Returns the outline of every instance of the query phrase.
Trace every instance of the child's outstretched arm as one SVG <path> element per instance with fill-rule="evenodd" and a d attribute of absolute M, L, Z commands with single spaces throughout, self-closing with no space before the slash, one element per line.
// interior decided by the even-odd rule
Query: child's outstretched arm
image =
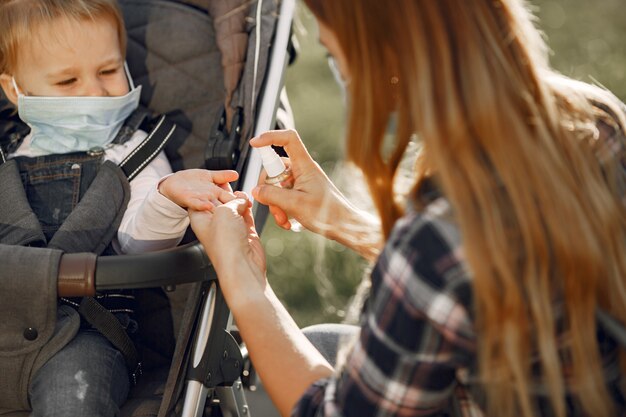
<path fill-rule="evenodd" d="M 237 180 L 237 173 L 233 171 L 218 171 L 196 170 L 180 171 L 173 174 L 169 162 L 162 152 L 131 182 L 131 197 L 117 234 L 118 252 L 129 254 L 150 252 L 175 247 L 181 240 L 189 224 L 187 207 L 202 207 L 195 210 L 209 210 L 217 201 L 234 198 L 227 182 Z"/>

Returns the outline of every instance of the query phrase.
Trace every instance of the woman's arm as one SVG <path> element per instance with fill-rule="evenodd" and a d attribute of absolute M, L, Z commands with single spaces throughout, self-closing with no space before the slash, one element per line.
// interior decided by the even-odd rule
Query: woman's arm
<path fill-rule="evenodd" d="M 330 376 L 333 372 L 332 367 L 313 346 L 300 330 L 273 292 L 268 284 L 264 291 L 258 293 L 255 300 L 230 308 L 242 337 L 245 342 L 256 371 L 260 377 L 266 390 L 282 416 L 289 416 L 295 405 L 304 394 L 308 387 L 316 381 Z M 231 295 L 226 298 L 230 300 L 229 305 L 237 303 L 232 299 L 238 297 Z"/>
<path fill-rule="evenodd" d="M 335 186 L 309 154 L 295 131 L 285 130 L 264 133 L 250 142 L 253 147 L 258 147 L 274 145 L 283 147 L 290 157 L 289 163 L 294 179 L 293 189 L 283 189 L 268 185 L 261 185 L 254 189 L 251 195 L 261 203 L 268 205 L 278 225 L 286 229 L 290 228 L 288 218 L 293 217 L 309 230 L 339 242 L 371 260 L 376 258 L 382 245 L 379 221 L 376 216 L 354 207 Z"/>
<path fill-rule="evenodd" d="M 222 290 L 250 354 L 254 366 L 271 398 L 283 416 L 288 416 L 296 403 L 313 382 L 332 374 L 332 368 L 306 338 L 272 291 L 265 278 L 265 257 L 254 227 L 249 202 L 243 194 L 238 194 L 240 198 L 215 208 L 214 213 L 190 211 L 191 225 L 210 258 L 217 273 Z M 219 244 L 226 240 L 229 245 Z"/>
<path fill-rule="evenodd" d="M 372 291 L 360 335 L 338 375 L 306 339 L 273 293 L 265 278 L 265 258 L 246 202 L 240 198 L 217 208 L 213 213 L 191 213 L 191 224 L 213 263 L 225 296 L 265 388 L 283 416 L 335 416 L 424 416 L 436 414 L 446 406 L 456 384 L 457 369 L 469 367 L 476 341 L 467 308 L 471 301 L 471 284 L 461 261 L 457 257 L 458 237 L 449 225 L 421 217 L 403 219 L 374 269 L 372 277 Z M 212 244 L 228 239 L 229 245 Z"/>

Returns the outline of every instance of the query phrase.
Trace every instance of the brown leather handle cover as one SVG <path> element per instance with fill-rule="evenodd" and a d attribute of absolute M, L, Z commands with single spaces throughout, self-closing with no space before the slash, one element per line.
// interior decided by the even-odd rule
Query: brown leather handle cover
<path fill-rule="evenodd" d="M 60 262 L 58 274 L 58 297 L 70 297 L 95 296 L 95 272 L 97 255 L 92 253 L 67 253 L 62 255 Z"/>

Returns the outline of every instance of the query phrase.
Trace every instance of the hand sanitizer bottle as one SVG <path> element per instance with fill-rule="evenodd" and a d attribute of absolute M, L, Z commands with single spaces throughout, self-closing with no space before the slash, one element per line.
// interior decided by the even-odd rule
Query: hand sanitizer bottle
<path fill-rule="evenodd" d="M 263 165 L 267 174 L 265 181 L 265 183 L 287 189 L 291 189 L 295 183 L 290 169 L 286 168 L 280 156 L 269 146 L 259 148 L 259 149 Z M 292 232 L 300 232 L 304 227 L 296 220 L 291 218 L 289 220 Z"/>

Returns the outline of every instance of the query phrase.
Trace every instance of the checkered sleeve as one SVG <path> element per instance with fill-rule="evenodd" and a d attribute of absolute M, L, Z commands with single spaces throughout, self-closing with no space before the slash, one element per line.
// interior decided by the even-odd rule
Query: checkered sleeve
<path fill-rule="evenodd" d="M 432 206 L 431 210 L 419 215 L 414 214 L 399 221 L 372 273 L 372 291 L 362 318 L 362 328 L 358 339 L 346 359 L 345 364 L 336 377 L 319 381 L 311 386 L 294 410 L 293 416 L 319 417 L 323 416 L 344 417 L 429 416 L 443 414 L 456 385 L 456 369 L 468 366 L 473 356 L 475 338 L 469 314 L 470 296 L 470 282 L 460 258 L 458 228 L 438 217 L 450 207 L 444 200 L 441 207 Z"/>

